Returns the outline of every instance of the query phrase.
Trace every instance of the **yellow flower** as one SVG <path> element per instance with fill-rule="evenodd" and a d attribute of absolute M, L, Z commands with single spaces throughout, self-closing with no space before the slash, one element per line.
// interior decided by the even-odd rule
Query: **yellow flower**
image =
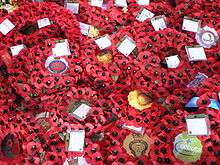
<path fill-rule="evenodd" d="M 99 31 L 96 27 L 92 26 L 91 26 L 89 30 L 89 32 L 88 36 L 93 38 L 98 36 L 99 35 Z"/>
<path fill-rule="evenodd" d="M 98 55 L 97 56 L 98 61 L 103 63 L 106 64 L 112 62 L 113 57 L 111 53 L 110 52 L 106 52 Z"/>
<path fill-rule="evenodd" d="M 131 91 L 128 96 L 128 99 L 129 105 L 141 111 L 142 110 L 147 109 L 145 108 L 150 108 L 152 104 L 151 99 L 144 93 L 140 91 L 136 90 L 132 91 Z"/>

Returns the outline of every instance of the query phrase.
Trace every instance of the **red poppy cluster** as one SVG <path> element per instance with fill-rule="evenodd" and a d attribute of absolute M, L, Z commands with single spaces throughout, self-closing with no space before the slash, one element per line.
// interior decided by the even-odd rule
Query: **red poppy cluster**
<path fill-rule="evenodd" d="M 63 164 L 66 159 L 81 155 L 66 150 L 64 136 L 68 129 L 82 129 L 86 131 L 84 151 L 82 154 L 89 164 L 124 164 L 131 165 L 136 164 L 140 165 L 149 164 L 184 164 L 173 155 L 173 143 L 176 136 L 186 130 L 185 117 L 190 114 L 204 113 L 209 116 L 211 131 L 211 135 L 199 137 L 203 146 L 203 154 L 197 164 L 216 165 L 220 163 L 220 111 L 208 107 L 210 99 L 219 100 L 220 86 L 220 44 L 205 50 L 207 61 L 190 62 L 187 57 L 185 47 L 197 44 L 194 33 L 181 30 L 184 16 L 199 19 L 202 23 L 202 27 L 207 26 L 214 28 L 220 35 L 220 3 L 216 0 L 183 0 L 171 1 L 152 0 L 148 6 L 141 6 L 134 0 L 127 0 L 128 7 L 123 9 L 114 5 L 114 0 L 104 0 L 105 8 L 91 6 L 87 0 L 79 0 L 79 14 L 73 14 L 60 5 L 64 5 L 64 1 L 56 1 L 59 5 L 55 1 L 37 2 L 19 0 L 17 9 L 10 13 L 3 10 L 1 12 L 0 22 L 8 19 L 16 26 L 6 35 L 0 34 L 0 75 L 0 164 L 4 165 L 11 164 Z M 123 146 L 123 141 L 131 131 L 121 127 L 125 123 L 135 126 L 145 127 L 145 132 L 151 140 L 149 155 L 136 158 L 129 156 Z M 68 62 L 68 70 L 62 74 L 52 74 L 45 66 L 46 59 L 51 56 L 57 40 L 67 39 L 71 55 L 61 57 Z M 114 58 L 108 63 L 102 63 L 97 59 L 97 55 L 103 52 L 94 41 L 96 39 L 81 34 L 79 21 L 98 28 L 99 36 L 108 34 L 112 45 L 106 49 Z M 138 111 L 129 105 L 127 97 L 131 90 L 140 90 L 149 94 L 153 102 L 151 107 L 142 111 Z M 165 15 L 167 28 L 156 32 L 148 19 L 140 23 L 136 18 L 137 14 L 144 7 L 156 15 Z M 68 113 L 72 104 L 77 101 L 88 102 L 91 108 L 89 115 L 85 120 L 79 121 Z M 136 46 L 133 52 L 127 57 L 118 51 L 117 46 L 124 36 L 132 38 Z M 180 58 L 180 65 L 174 69 L 168 68 L 164 65 L 165 57 L 177 54 Z M 187 87 L 188 83 L 194 79 L 198 72 L 203 73 L 209 77 L 197 88 Z M 195 111 L 190 111 L 184 106 L 194 96 L 200 97 L 197 103 L 199 108 Z M 12 56 L 9 47 L 22 44 L 27 47 L 20 51 L 18 55 Z M 36 21 L 47 17 L 53 24 L 39 29 Z M 44 117 L 36 117 L 44 113 Z"/>

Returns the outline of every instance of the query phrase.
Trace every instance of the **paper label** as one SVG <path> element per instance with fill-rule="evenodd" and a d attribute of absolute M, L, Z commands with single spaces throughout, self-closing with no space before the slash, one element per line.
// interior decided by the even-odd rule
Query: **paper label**
<path fill-rule="evenodd" d="M 72 13 L 77 14 L 79 13 L 79 3 L 66 3 L 66 8 L 70 10 Z"/>
<path fill-rule="evenodd" d="M 136 48 L 136 46 L 134 42 L 130 37 L 126 36 L 125 35 L 124 39 L 120 44 L 117 49 L 119 49 L 117 50 L 126 56 L 129 56 L 132 51 Z"/>
<path fill-rule="evenodd" d="M 190 82 L 187 86 L 188 87 L 194 87 L 194 88 L 199 86 L 202 82 L 203 81 L 209 77 L 207 76 L 206 75 L 202 73 L 198 73 L 195 78 L 195 79 Z"/>
<path fill-rule="evenodd" d="M 122 7 L 127 7 L 127 0 L 115 0 L 115 6 Z"/>
<path fill-rule="evenodd" d="M 41 113 L 36 115 L 36 119 L 43 118 L 49 118 L 49 112 L 43 112 Z"/>
<path fill-rule="evenodd" d="M 77 152 L 83 152 L 84 148 L 85 135 L 85 131 L 83 130 L 78 130 L 76 131 L 71 131 L 69 134 L 69 140 L 68 151 Z"/>
<path fill-rule="evenodd" d="M 149 5 L 150 1 L 151 0 L 137 0 L 135 1 L 139 4 L 137 5 Z"/>
<path fill-rule="evenodd" d="M 45 18 L 41 19 L 37 21 L 39 29 L 40 28 L 42 28 L 47 26 L 51 24 L 49 19 L 48 18 Z"/>
<path fill-rule="evenodd" d="M 0 25 L 0 32 L 4 35 L 5 35 L 11 31 L 15 26 L 9 19 L 5 19 Z"/>
<path fill-rule="evenodd" d="M 71 113 L 72 115 L 76 117 L 76 118 L 80 120 L 84 120 L 87 116 L 91 109 L 91 107 L 85 104 L 81 104 L 76 110 Z"/>
<path fill-rule="evenodd" d="M 195 46 L 191 47 L 187 46 L 186 47 L 185 46 L 188 57 L 189 61 L 194 61 L 207 60 L 207 58 L 203 47 L 201 46 Z"/>
<path fill-rule="evenodd" d="M 95 42 L 99 47 L 101 50 L 104 49 L 105 49 L 111 46 L 111 41 L 108 35 L 107 35 L 100 37 L 100 38 L 95 40 Z"/>
<path fill-rule="evenodd" d="M 190 116 L 186 118 L 186 121 L 188 133 L 190 135 L 209 135 L 209 128 L 207 122 L 207 117 L 203 116 L 196 115 L 192 115 L 193 117 Z"/>
<path fill-rule="evenodd" d="M 155 15 L 150 11 L 146 9 L 144 9 L 140 11 L 136 18 L 138 20 L 141 22 L 144 22 L 146 19 L 151 18 Z"/>
<path fill-rule="evenodd" d="M 201 21 L 195 19 L 187 18 L 189 17 L 184 17 L 182 28 L 184 30 L 192 32 L 197 32 L 198 31 L 200 27 Z"/>
<path fill-rule="evenodd" d="M 133 131 L 137 133 L 143 134 L 144 132 L 144 128 L 142 127 L 136 127 L 131 125 L 123 124 L 123 126 L 122 127 L 129 130 Z"/>
<path fill-rule="evenodd" d="M 166 28 L 167 28 L 165 18 L 165 16 L 158 16 L 151 18 L 151 23 L 155 30 L 156 31 L 162 30 Z"/>
<path fill-rule="evenodd" d="M 165 58 L 168 68 L 177 68 L 178 67 L 180 63 L 180 59 L 179 59 L 178 55 L 173 55 L 175 56 L 170 56 Z"/>
<path fill-rule="evenodd" d="M 80 29 L 82 34 L 88 36 L 89 35 L 89 31 L 92 26 L 91 25 L 80 22 Z"/>
<path fill-rule="evenodd" d="M 66 56 L 71 55 L 71 53 L 69 49 L 69 44 L 67 39 L 66 38 L 63 42 L 57 43 L 56 44 L 54 48 L 52 48 L 53 55 L 55 55 L 57 57 L 62 56 Z"/>
<path fill-rule="evenodd" d="M 19 45 L 18 45 L 10 47 L 11 52 L 13 56 L 18 55 L 21 50 L 25 48 L 25 45 L 23 44 Z"/>
<path fill-rule="evenodd" d="M 91 6 L 102 7 L 103 5 L 103 0 L 90 0 L 90 4 Z"/>

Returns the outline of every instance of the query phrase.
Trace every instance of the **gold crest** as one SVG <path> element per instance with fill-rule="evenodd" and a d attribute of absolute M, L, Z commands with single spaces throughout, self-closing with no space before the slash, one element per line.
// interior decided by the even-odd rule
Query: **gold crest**
<path fill-rule="evenodd" d="M 144 110 L 142 109 L 150 108 L 152 104 L 151 101 L 151 100 L 146 94 L 140 91 L 136 90 L 132 91 L 131 91 L 128 96 L 128 100 L 129 104 L 130 105 L 135 108 L 139 110 Z"/>
<path fill-rule="evenodd" d="M 134 157 L 139 157 L 145 155 L 147 156 L 149 151 L 150 145 L 150 139 L 147 135 L 135 134 L 132 134 L 128 135 L 125 139 L 123 143 L 123 148 L 126 150 L 128 154 Z"/>

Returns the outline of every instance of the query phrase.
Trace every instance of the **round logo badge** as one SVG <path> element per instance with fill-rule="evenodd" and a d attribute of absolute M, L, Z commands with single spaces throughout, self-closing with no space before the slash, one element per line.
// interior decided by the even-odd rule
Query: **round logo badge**
<path fill-rule="evenodd" d="M 207 26 L 206 26 L 200 30 L 196 35 L 196 39 L 199 44 L 205 48 L 209 48 L 215 45 L 219 38 L 217 32 L 215 31 L 216 30 Z"/>
<path fill-rule="evenodd" d="M 202 145 L 200 140 L 195 136 L 191 136 L 185 133 L 181 133 L 183 134 L 179 134 L 175 139 L 174 143 L 174 147 L 173 152 L 176 157 L 177 158 L 183 161 L 188 163 L 195 162 L 200 159 L 202 152 Z"/>
<path fill-rule="evenodd" d="M 131 134 L 129 135 L 125 138 L 125 139 L 123 143 L 123 147 L 124 147 L 128 154 L 134 157 L 139 157 L 145 155 L 147 155 L 149 151 L 150 144 L 150 140 L 148 136 L 147 135 L 135 134 Z"/>
<path fill-rule="evenodd" d="M 46 60 L 45 66 L 51 73 L 55 74 L 59 74 L 63 73 L 67 70 L 68 66 L 68 64 L 66 60 L 62 58 L 56 58 L 52 56 L 50 56 L 49 58 L 48 56 L 47 62 Z"/>

